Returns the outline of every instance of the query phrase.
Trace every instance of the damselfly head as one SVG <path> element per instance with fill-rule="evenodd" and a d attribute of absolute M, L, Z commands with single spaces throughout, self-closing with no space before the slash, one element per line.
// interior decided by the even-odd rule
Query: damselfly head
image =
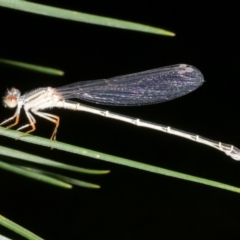
<path fill-rule="evenodd" d="M 3 103 L 4 107 L 11 108 L 15 108 L 17 106 L 19 99 L 19 98 L 21 94 L 19 90 L 15 88 L 11 88 L 10 90 L 7 90 L 6 94 L 3 99 Z"/>

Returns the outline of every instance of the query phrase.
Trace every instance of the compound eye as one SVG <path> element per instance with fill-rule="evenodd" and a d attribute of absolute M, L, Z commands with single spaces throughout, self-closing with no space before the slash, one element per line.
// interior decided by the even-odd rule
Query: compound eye
<path fill-rule="evenodd" d="M 18 103 L 18 99 L 17 98 L 12 96 L 9 96 L 5 98 L 3 102 L 4 102 L 4 107 L 13 108 L 15 108 L 16 107 Z"/>
<path fill-rule="evenodd" d="M 13 88 L 9 90 L 7 90 L 5 97 L 3 99 L 3 103 L 4 107 L 13 108 L 15 108 L 18 104 L 20 96 L 20 91 L 18 89 L 14 88 Z"/>

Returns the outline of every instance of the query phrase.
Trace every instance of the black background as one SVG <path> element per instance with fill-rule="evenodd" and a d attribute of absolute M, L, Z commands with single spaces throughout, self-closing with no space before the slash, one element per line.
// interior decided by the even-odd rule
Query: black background
<path fill-rule="evenodd" d="M 112 111 L 192 132 L 208 138 L 240 146 L 239 109 L 240 98 L 239 93 L 239 22 L 238 5 L 227 2 L 215 4 L 183 1 L 129 1 L 125 3 L 121 1 L 88 1 L 61 3 L 57 1 L 48 1 L 49 5 L 142 23 L 171 30 L 177 34 L 174 38 L 98 26 L 46 17 L 3 8 L 0 8 L 0 57 L 57 68 L 65 71 L 65 77 L 49 76 L 7 67 L 0 65 L 0 91 L 3 96 L 7 88 L 17 87 L 23 92 L 39 87 L 50 86 L 55 87 L 82 80 L 106 78 L 184 62 L 193 65 L 200 69 L 204 75 L 206 82 L 197 91 L 176 100 L 157 105 L 138 107 L 101 107 Z M 103 176 L 90 176 L 80 175 L 80 179 L 98 183 L 103 187 L 99 190 L 91 190 L 75 187 L 71 190 L 65 190 L 0 170 L 0 213 L 46 239 L 174 239 L 239 239 L 240 194 L 227 191 L 113 164 L 32 145 L 0 136 L 1 145 L 15 148 L 59 161 L 96 169 L 111 169 L 111 174 Z M 85 113 L 54 109 L 50 111 L 61 116 L 61 123 L 58 133 L 58 140 L 98 151 L 115 155 L 240 187 L 240 164 L 224 154 L 212 148 L 173 136 Z M 53 127 L 51 123 L 38 119 L 36 135 L 49 137 Z M 1 106 L 0 115 L 2 120 L 10 116 L 14 112 Z M 0 234 L 17 239 L 21 238 L 0 226 Z M 27 121 L 23 113 L 22 122 Z M 72 176 L 79 177 L 79 173 Z"/>

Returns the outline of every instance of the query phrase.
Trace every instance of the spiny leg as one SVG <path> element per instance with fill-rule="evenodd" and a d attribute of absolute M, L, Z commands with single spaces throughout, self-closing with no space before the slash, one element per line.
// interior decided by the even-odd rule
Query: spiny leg
<path fill-rule="evenodd" d="M 28 116 L 28 120 L 29 118 L 31 123 L 32 122 L 35 126 L 36 122 L 36 121 L 32 114 L 30 112 L 26 112 L 26 115 Z M 29 126 L 31 126 L 30 122 L 29 124 L 24 125 L 18 128 L 17 130 L 21 130 L 28 127 Z"/>
<path fill-rule="evenodd" d="M 31 126 L 31 129 L 28 131 L 20 135 L 16 140 L 17 140 L 21 137 L 32 132 L 36 130 L 36 126 L 35 125 L 36 121 L 35 119 L 29 111 L 25 110 L 26 115 L 29 121 L 29 124 L 27 124 L 17 129 L 17 130 L 21 130 L 29 126 Z"/>
<path fill-rule="evenodd" d="M 15 122 L 5 127 L 5 130 L 9 129 L 18 124 L 19 123 L 20 115 L 20 109 L 17 109 L 17 110 L 13 116 L 7 119 L 0 123 L 0 125 L 3 125 L 12 120 L 15 119 Z"/>
<path fill-rule="evenodd" d="M 36 111 L 36 112 L 34 111 L 33 113 L 52 122 L 55 124 L 55 127 L 50 139 L 51 140 L 56 140 L 56 135 L 60 120 L 60 118 L 58 116 L 47 113 L 41 112 Z"/>

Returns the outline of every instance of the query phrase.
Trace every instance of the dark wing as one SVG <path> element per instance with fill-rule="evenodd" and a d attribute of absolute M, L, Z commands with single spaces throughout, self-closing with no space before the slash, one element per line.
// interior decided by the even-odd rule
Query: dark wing
<path fill-rule="evenodd" d="M 137 73 L 114 77 L 109 79 L 94 80 L 77 82 L 61 87 L 55 89 L 62 95 L 64 99 L 70 99 L 75 98 L 96 103 L 108 105 L 133 105 L 140 105 L 153 104 L 171 100 L 189 93 L 201 86 L 204 81 L 203 75 L 199 70 L 192 66 L 184 64 L 179 64 L 146 71 Z"/>

